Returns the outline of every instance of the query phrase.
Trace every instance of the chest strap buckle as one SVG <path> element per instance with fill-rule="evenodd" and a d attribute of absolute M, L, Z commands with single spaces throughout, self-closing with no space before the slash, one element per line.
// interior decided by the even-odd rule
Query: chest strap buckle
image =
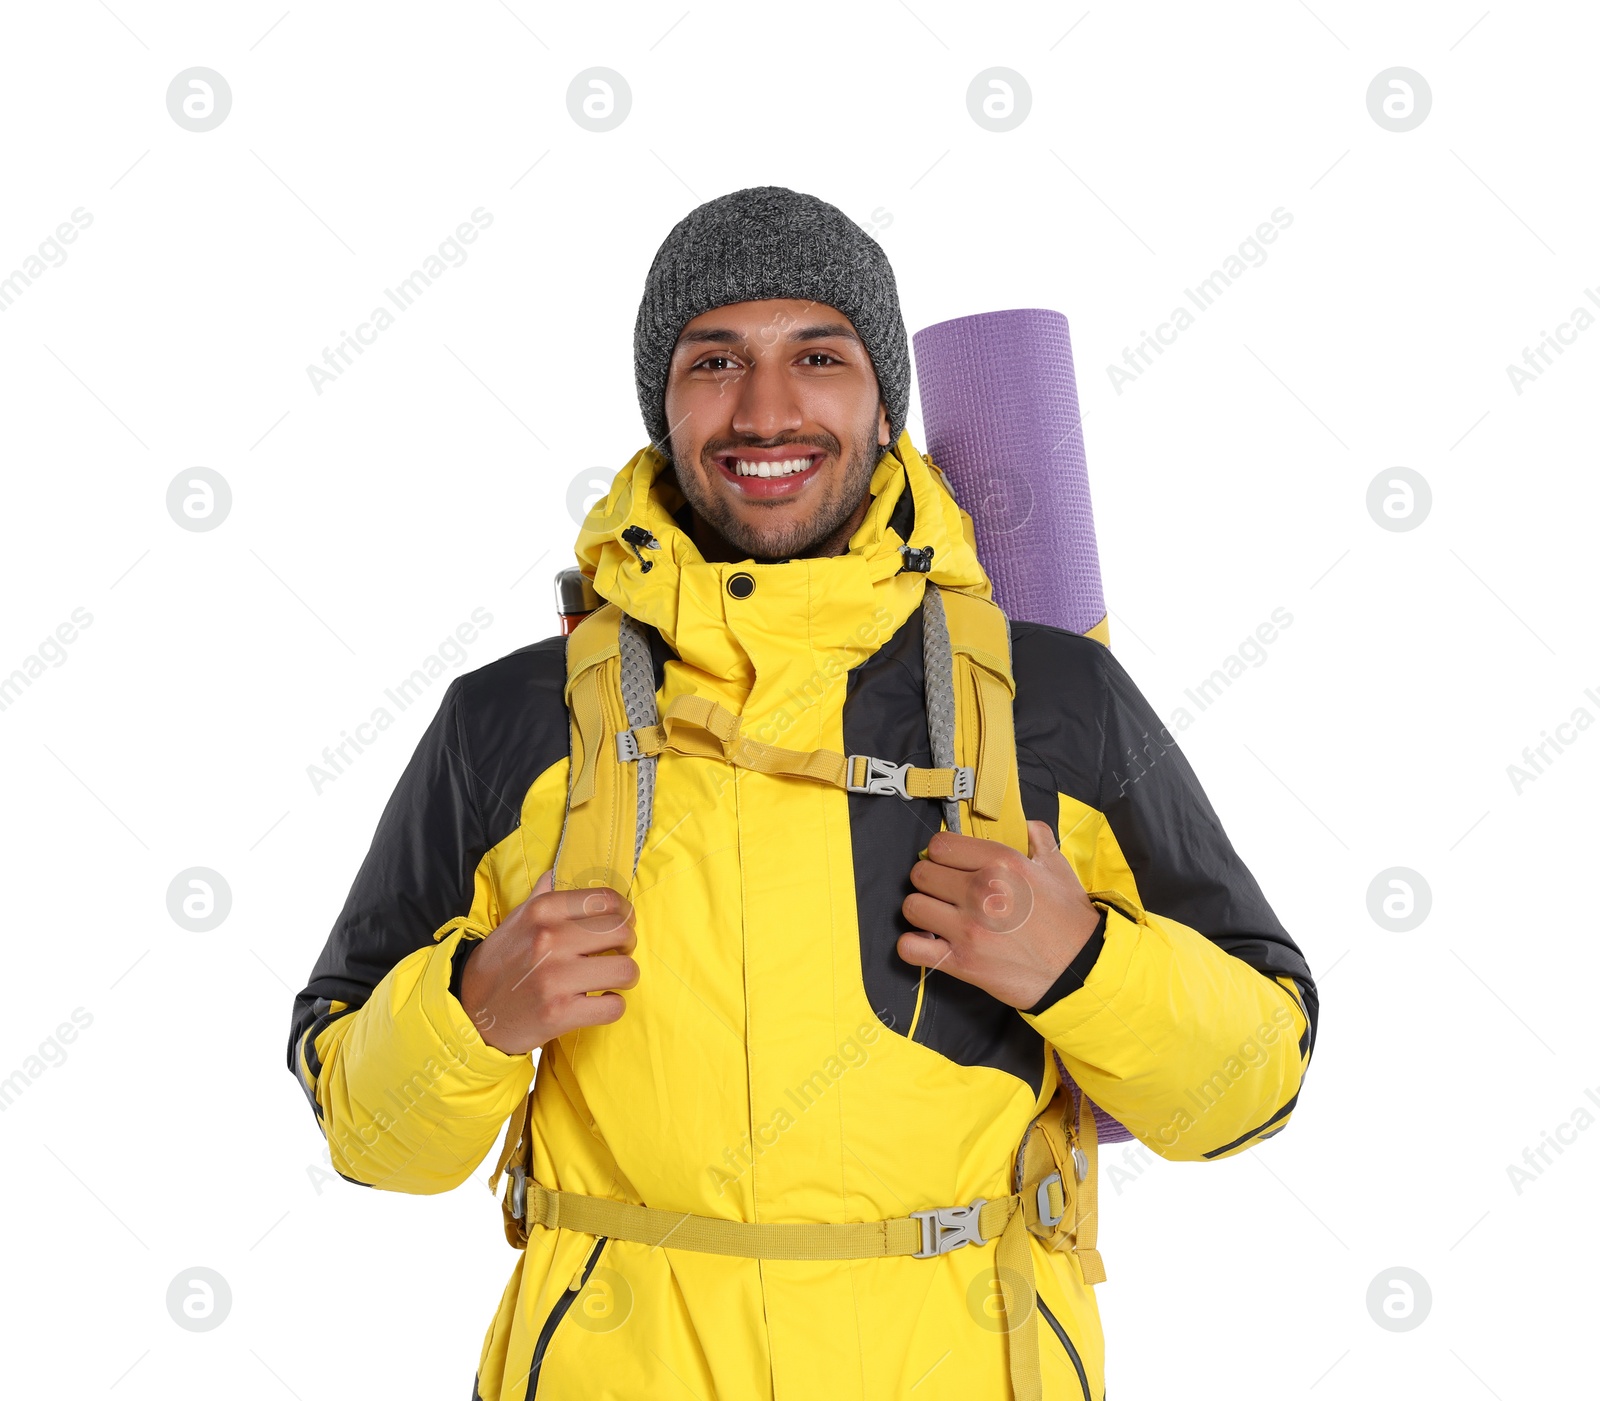
<path fill-rule="evenodd" d="M 849 755 L 847 761 L 847 791 L 867 794 L 909 797 L 906 782 L 909 763 L 896 764 L 889 760 L 865 755 Z M 864 770 L 857 767 L 864 764 Z"/>
<path fill-rule="evenodd" d="M 914 1254 L 914 1258 L 927 1258 L 944 1255 L 964 1244 L 984 1244 L 985 1240 L 980 1231 L 980 1213 L 987 1200 L 979 1198 L 967 1206 L 954 1206 L 915 1211 L 909 1214 L 920 1222 L 922 1248 Z"/>

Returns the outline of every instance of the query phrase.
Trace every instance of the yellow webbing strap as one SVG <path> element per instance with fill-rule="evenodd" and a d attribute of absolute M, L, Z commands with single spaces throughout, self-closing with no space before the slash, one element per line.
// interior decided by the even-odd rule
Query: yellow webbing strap
<path fill-rule="evenodd" d="M 975 691 L 977 726 L 976 779 L 974 796 L 971 801 L 972 811 L 981 818 L 993 820 L 1000 818 L 1008 777 L 1002 744 L 1011 734 L 1011 695 L 993 675 L 981 666 L 975 665 L 969 669 Z"/>
<path fill-rule="evenodd" d="M 739 736 L 740 718 L 716 702 L 702 696 L 681 695 L 672 702 L 658 724 L 630 730 L 641 757 L 670 752 L 690 757 L 715 758 L 756 772 L 802 778 L 843 788 L 864 783 L 867 777 L 867 758 L 826 750 L 798 751 L 764 743 Z M 947 798 L 955 791 L 955 769 L 908 767 L 905 776 L 907 795 L 922 798 Z"/>
<path fill-rule="evenodd" d="M 496 1192 L 500 1180 L 516 1150 L 520 1147 L 524 1129 L 526 1125 L 531 1101 L 531 1094 L 519 1101 L 508 1122 L 507 1131 L 489 1185 L 491 1192 Z"/>
<path fill-rule="evenodd" d="M 567 677 L 565 696 L 570 714 L 571 756 L 567 809 L 553 874 L 554 889 L 569 889 L 605 884 L 626 895 L 633 867 L 637 806 L 636 772 L 618 760 L 613 736 L 626 722 L 620 679 L 619 640 L 620 610 L 608 603 L 585 618 L 567 639 Z"/>
<path fill-rule="evenodd" d="M 1105 1281 L 1106 1275 L 1102 1257 L 1096 1247 L 1098 1218 L 1097 1209 L 1097 1125 L 1089 1099 L 1080 1089 L 1078 1096 L 1078 1111 L 1076 1143 L 1087 1159 L 1087 1170 L 1075 1193 L 1075 1220 L 1073 1252 L 1078 1256 L 1085 1284 L 1092 1285 Z"/>
<path fill-rule="evenodd" d="M 720 1255 L 779 1260 L 837 1260 L 916 1255 L 922 1248 L 922 1224 L 913 1216 L 863 1223 L 807 1223 L 747 1222 L 705 1217 L 551 1189 L 529 1180 L 526 1202 L 529 1221 L 552 1229 L 559 1228 L 593 1236 Z M 986 1242 L 999 1236 L 994 1263 L 1007 1325 L 1013 1394 L 1017 1401 L 1042 1401 L 1042 1380 L 1036 1328 L 1032 1318 L 1036 1301 L 1029 1232 L 1021 1209 L 1026 1192 L 988 1201 L 979 1211 L 978 1230 Z"/>
<path fill-rule="evenodd" d="M 614 604 L 607 604 L 586 617 L 568 638 L 566 655 L 567 677 L 565 697 L 571 717 L 573 742 L 569 806 L 578 806 L 593 797 L 599 763 L 603 760 L 604 734 L 604 682 L 610 680 L 616 690 L 620 684 L 616 677 L 607 674 L 620 669 L 607 665 L 619 656 L 618 632 L 621 614 Z"/>
<path fill-rule="evenodd" d="M 1036 1294 L 1028 1230 L 1021 1209 L 1010 1215 L 1001 1234 L 996 1253 L 996 1273 L 1005 1314 L 1013 1401 L 1042 1401 L 1042 1375 L 1035 1320 Z M 1016 1196 L 1007 1201 L 1020 1201 Z"/>
<path fill-rule="evenodd" d="M 942 591 L 952 652 L 957 708 L 957 761 L 975 768 L 975 791 L 963 817 L 963 829 L 976 837 L 1003 842 L 1026 855 L 1028 840 L 1017 775 L 1012 704 L 1016 688 L 1010 668 L 1009 627 L 1004 613 L 992 602 L 953 590 Z"/>

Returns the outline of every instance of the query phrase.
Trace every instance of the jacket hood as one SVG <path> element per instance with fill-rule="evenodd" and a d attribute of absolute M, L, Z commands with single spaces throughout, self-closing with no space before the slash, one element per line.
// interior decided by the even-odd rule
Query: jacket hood
<path fill-rule="evenodd" d="M 648 446 L 619 470 L 606 497 L 590 509 L 575 545 L 578 563 L 601 596 L 659 631 L 683 661 L 708 674 L 750 686 L 768 654 L 775 660 L 798 653 L 814 661 L 825 654 L 852 668 L 883 644 L 920 603 L 925 581 L 988 599 L 991 585 L 975 553 L 971 517 L 958 505 L 942 473 L 903 433 L 879 460 L 869 485 L 871 501 L 865 518 L 842 555 L 768 564 L 707 562 L 679 520 L 687 521 L 684 500 L 665 455 Z M 903 570 L 905 545 L 933 550 L 930 573 Z M 752 577 L 755 588 L 742 600 L 727 593 L 727 579 L 741 573 Z M 634 526 L 648 532 L 659 547 L 636 549 L 622 538 Z"/>

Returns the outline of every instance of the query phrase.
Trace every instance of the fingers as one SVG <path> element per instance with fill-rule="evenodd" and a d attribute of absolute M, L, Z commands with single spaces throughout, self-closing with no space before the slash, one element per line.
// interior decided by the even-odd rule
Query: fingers
<path fill-rule="evenodd" d="M 1034 886 L 1036 873 L 1018 852 L 1003 844 L 971 838 L 972 847 L 954 852 L 964 862 L 973 851 L 986 857 L 978 867 L 944 865 L 932 860 L 918 862 L 911 870 L 911 880 L 918 894 L 904 901 L 902 908 L 910 922 L 948 939 L 974 936 L 977 928 L 992 933 L 1013 933 L 1030 917 L 1036 902 Z M 1047 825 L 1030 823 L 1029 846 L 1049 838 Z M 1036 837 L 1030 827 L 1040 826 L 1045 837 Z M 923 904 L 922 897 L 937 903 Z M 929 858 L 935 854 L 930 842 Z"/>
<path fill-rule="evenodd" d="M 544 872 L 533 885 L 532 896 L 538 896 L 550 892 L 553 887 L 553 868 Z"/>
<path fill-rule="evenodd" d="M 1029 820 L 1026 825 L 1029 841 L 1029 858 L 1035 860 L 1041 860 L 1052 853 L 1059 850 L 1054 834 L 1047 823 L 1037 820 Z"/>
<path fill-rule="evenodd" d="M 937 935 L 943 941 L 959 941 L 967 935 L 967 916 L 955 905 L 919 892 L 912 892 L 902 903 L 902 913 L 914 929 Z"/>
<path fill-rule="evenodd" d="M 551 873 L 547 872 L 540 876 L 529 896 L 507 918 L 506 923 L 515 923 L 526 929 L 581 929 L 593 934 L 621 933 L 622 927 L 632 922 L 634 914 L 632 904 L 610 887 L 592 887 L 564 890 L 553 890 Z"/>
<path fill-rule="evenodd" d="M 953 971 L 950 966 L 954 959 L 954 947 L 944 940 L 921 932 L 913 931 L 901 935 L 897 943 L 897 951 L 902 960 L 914 966 L 936 969 L 942 966 L 948 971 Z"/>
<path fill-rule="evenodd" d="M 1085 887 L 1071 861 L 1060 847 L 1047 823 L 1031 820 L 1027 825 L 1029 835 L 1030 859 L 1036 863 L 1048 865 L 1053 873 L 1060 879 L 1069 891 L 1082 893 Z"/>
<path fill-rule="evenodd" d="M 637 937 L 630 912 L 628 922 L 613 928 L 590 929 L 582 922 L 574 922 L 554 931 L 560 953 L 581 956 L 601 955 L 614 950 L 622 954 L 631 954 L 637 945 Z"/>
<path fill-rule="evenodd" d="M 968 978 L 965 962 L 957 946 L 939 937 L 918 931 L 911 931 L 901 935 L 897 943 L 897 951 L 902 959 L 911 965 L 942 972 L 964 980 Z"/>
<path fill-rule="evenodd" d="M 609 1024 L 618 1021 L 625 1011 L 625 999 L 616 992 L 608 991 L 596 996 L 573 996 L 552 1024 L 551 1039 L 582 1028 Z"/>
<path fill-rule="evenodd" d="M 587 927 L 596 929 L 614 926 L 632 915 L 632 906 L 624 897 L 608 887 L 596 887 L 546 892 L 539 900 L 541 920 L 558 919 L 586 923 Z"/>
<path fill-rule="evenodd" d="M 995 860 L 996 850 L 1011 851 L 1004 844 L 942 829 L 929 840 L 927 851 L 929 860 L 944 866 L 964 870 L 975 870 Z"/>
<path fill-rule="evenodd" d="M 930 859 L 918 861 L 911 869 L 910 878 L 915 889 L 950 904 L 959 904 L 966 894 L 972 878 L 967 870 L 940 864 Z"/>
<path fill-rule="evenodd" d="M 552 993 L 576 997 L 598 992 L 624 990 L 637 986 L 640 976 L 639 966 L 634 959 L 625 955 L 580 958 L 558 970 L 554 976 Z"/>

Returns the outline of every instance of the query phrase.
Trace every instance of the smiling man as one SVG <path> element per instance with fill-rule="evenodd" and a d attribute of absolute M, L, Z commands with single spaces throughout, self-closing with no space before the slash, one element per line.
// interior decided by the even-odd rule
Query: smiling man
<path fill-rule="evenodd" d="M 846 317 L 834 308 L 790 298 L 734 303 L 697 316 L 685 325 L 673 350 L 665 396 L 665 414 L 677 427 L 670 436 L 675 479 L 693 511 L 695 541 L 707 559 L 769 561 L 805 554 L 840 554 L 865 515 L 872 472 L 892 439 L 869 351 Z"/>
<path fill-rule="evenodd" d="M 1104 1399 L 1095 1104 L 1166 1159 L 1200 1162 L 1244 1151 L 1287 1125 L 1313 1049 L 1318 1001 L 1307 965 L 1223 831 L 1192 770 L 1125 672 L 1099 641 L 1001 615 L 973 546 L 971 522 L 905 429 L 911 373 L 894 279 L 881 247 L 829 203 L 765 186 L 711 200 L 674 227 L 651 266 L 633 335 L 638 395 L 651 442 L 622 469 L 579 533 L 577 559 L 605 603 L 566 637 L 536 643 L 454 681 L 406 771 L 295 1013 L 288 1056 L 345 1178 L 392 1191 L 438 1193 L 464 1182 L 506 1130 L 493 1175 L 516 1264 L 478 1354 L 474 1401 L 673 1396 L 791 1401 Z"/>

